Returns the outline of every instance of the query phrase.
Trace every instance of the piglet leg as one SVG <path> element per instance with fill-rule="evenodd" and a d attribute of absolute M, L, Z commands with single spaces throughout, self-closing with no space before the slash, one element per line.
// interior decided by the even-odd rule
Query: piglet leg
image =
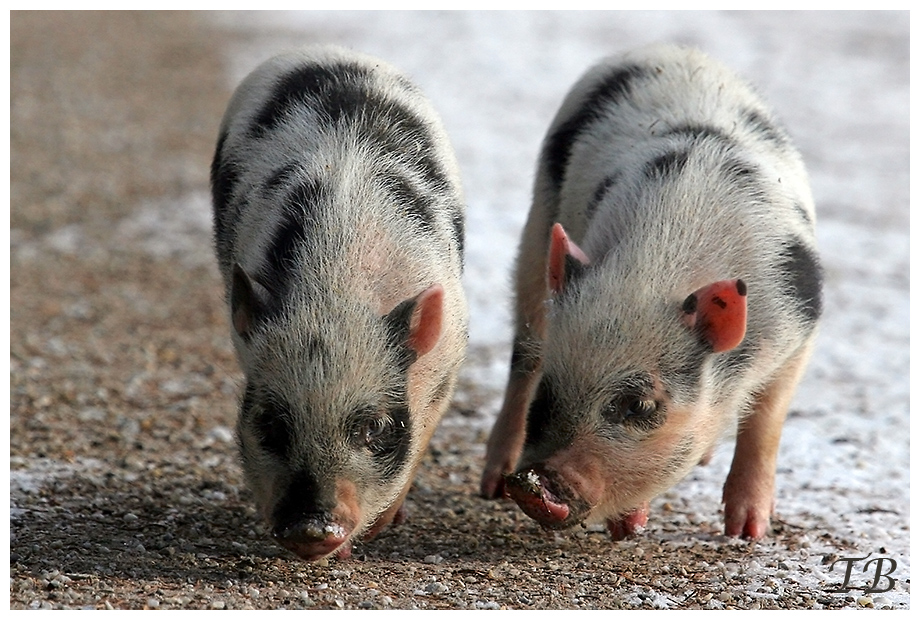
<path fill-rule="evenodd" d="M 782 427 L 794 392 L 811 352 L 811 342 L 781 368 L 773 380 L 757 397 L 752 412 L 740 425 L 732 465 L 723 490 L 723 501 L 725 505 L 725 532 L 727 536 L 761 539 L 767 532 L 774 506 L 774 496 L 776 461 Z"/>
<path fill-rule="evenodd" d="M 509 380 L 503 404 L 487 443 L 486 462 L 481 481 L 480 494 L 486 498 L 496 498 L 505 495 L 503 475 L 513 471 L 521 454 L 525 438 L 527 409 L 531 399 L 537 373 L 537 362 L 528 358 L 520 340 L 516 339 L 512 356 Z"/>
<path fill-rule="evenodd" d="M 614 519 L 608 519 L 606 525 L 612 539 L 615 541 L 623 540 L 630 536 L 637 534 L 640 530 L 646 526 L 650 507 L 649 502 L 644 502 L 643 504 L 624 516 Z"/>

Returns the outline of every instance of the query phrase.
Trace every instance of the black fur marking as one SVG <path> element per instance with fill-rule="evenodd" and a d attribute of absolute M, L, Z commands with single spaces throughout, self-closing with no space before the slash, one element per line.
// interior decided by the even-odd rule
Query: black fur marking
<path fill-rule="evenodd" d="M 308 65 L 291 72 L 281 80 L 252 125 L 250 135 L 258 139 L 285 121 L 302 108 L 317 111 L 320 122 L 339 129 L 354 127 L 357 136 L 400 160 L 421 174 L 433 189 L 444 191 L 450 188 L 450 182 L 440 163 L 432 154 L 437 151 L 427 124 L 411 110 L 397 102 L 384 98 L 375 91 L 371 72 L 363 67 L 346 63 L 331 67 Z"/>
<path fill-rule="evenodd" d="M 743 373 L 749 369 L 753 363 L 756 357 L 756 347 L 751 344 L 746 338 L 740 345 L 730 351 L 718 356 L 715 363 L 717 375 L 731 377 Z"/>
<path fill-rule="evenodd" d="M 730 157 L 721 165 L 721 173 L 726 176 L 729 182 L 747 192 L 748 196 L 757 199 L 762 198 L 765 194 L 762 175 L 757 166 L 736 157 Z"/>
<path fill-rule="evenodd" d="M 412 315 L 417 302 L 417 298 L 411 298 L 400 303 L 383 318 L 385 322 L 388 336 L 388 345 L 397 355 L 397 361 L 403 374 L 407 372 L 409 367 L 417 358 L 416 352 L 408 346 Z"/>
<path fill-rule="evenodd" d="M 719 141 L 729 143 L 733 143 L 732 139 L 724 132 L 720 129 L 709 125 L 691 124 L 683 124 L 671 128 L 664 135 L 679 137 L 685 137 L 693 141 L 700 141 L 706 139 Z"/>
<path fill-rule="evenodd" d="M 411 417 L 407 406 L 403 405 L 394 408 L 389 411 L 389 417 L 392 422 L 387 428 L 371 445 L 373 457 L 380 470 L 384 480 L 390 480 L 397 476 L 406 466 L 411 442 Z"/>
<path fill-rule="evenodd" d="M 822 311 L 822 292 L 823 274 L 817 256 L 808 248 L 797 239 L 790 239 L 784 244 L 782 252 L 782 261 L 778 266 L 785 280 L 787 293 L 796 300 L 799 312 L 810 322 L 816 322 Z"/>
<path fill-rule="evenodd" d="M 589 269 L 589 265 L 583 263 L 569 254 L 566 254 L 564 260 L 564 288 L 563 293 L 570 291 L 575 283 L 582 279 Z"/>
<path fill-rule="evenodd" d="M 459 253 L 461 260 L 461 266 L 463 265 L 465 257 L 465 226 L 463 214 L 460 210 L 452 212 L 451 221 L 454 238 L 458 246 Z"/>
<path fill-rule="evenodd" d="M 252 137 L 258 138 L 275 128 L 291 115 L 293 110 L 302 106 L 312 107 L 313 100 L 318 99 L 322 102 L 322 108 L 328 122 L 335 123 L 349 108 L 353 109 L 359 104 L 354 96 L 361 92 L 360 84 L 368 80 L 368 70 L 354 64 L 342 64 L 332 67 L 317 65 L 307 65 L 290 72 L 278 82 L 269 98 L 255 119 L 250 131 Z"/>
<path fill-rule="evenodd" d="M 327 189 L 323 184 L 309 180 L 296 185 L 288 194 L 285 199 L 286 208 L 269 244 L 262 267 L 255 279 L 270 292 L 274 303 L 265 309 L 264 317 L 273 317 L 282 311 L 297 264 L 299 252 L 309 238 L 316 211 L 322 207 L 327 195 Z"/>
<path fill-rule="evenodd" d="M 769 141 L 773 142 L 779 146 L 784 147 L 788 145 L 789 140 L 784 131 L 764 114 L 757 110 L 752 109 L 742 113 L 742 117 L 746 125 L 754 131 Z"/>
<path fill-rule="evenodd" d="M 556 406 L 555 397 L 550 384 L 546 379 L 542 379 L 537 387 L 534 399 L 530 405 L 527 417 L 525 446 L 537 446 L 543 442 L 548 430 L 552 427 L 554 420 L 554 410 Z"/>
<path fill-rule="evenodd" d="M 666 361 L 662 359 L 661 368 L 661 375 L 666 391 L 672 398 L 682 402 L 696 402 L 699 397 L 706 358 L 711 354 L 706 346 L 698 341 L 691 348 L 683 352 L 679 359 L 671 362 L 672 366 L 666 365 Z"/>
<path fill-rule="evenodd" d="M 227 136 L 225 132 L 219 136 L 211 166 L 210 173 L 212 203 L 215 234 L 215 242 L 219 256 L 225 256 L 229 254 L 230 234 L 237 217 L 237 212 L 231 213 L 231 205 L 234 191 L 239 180 L 239 174 L 235 161 L 225 157 L 223 151 Z"/>
<path fill-rule="evenodd" d="M 607 177 L 598 184 L 592 197 L 585 210 L 585 217 L 587 221 L 590 221 L 598 207 L 603 200 L 610 188 L 618 182 L 620 176 L 619 172 Z"/>
<path fill-rule="evenodd" d="M 644 169 L 645 176 L 650 179 L 657 178 L 664 178 L 678 175 L 685 167 L 689 159 L 689 150 L 675 150 L 673 151 L 668 151 L 656 157 L 647 163 Z"/>
<path fill-rule="evenodd" d="M 432 199 L 416 190 L 407 179 L 396 174 L 384 173 L 379 175 L 379 179 L 385 190 L 393 198 L 397 211 L 419 226 L 425 233 L 431 233 L 435 231 L 434 207 Z"/>
<path fill-rule="evenodd" d="M 561 188 L 571 154 L 573 144 L 588 126 L 600 119 L 611 109 L 624 100 L 630 93 L 634 82 L 652 74 L 647 68 L 636 65 L 617 68 L 597 85 L 587 96 L 578 111 L 556 129 L 545 141 L 542 158 L 545 163 L 553 189 L 557 191 Z M 550 214 L 551 219 L 556 214 Z"/>
<path fill-rule="evenodd" d="M 290 422 L 292 417 L 288 408 L 278 397 L 257 396 L 256 391 L 251 386 L 247 386 L 242 405 L 242 418 L 251 418 L 253 422 L 253 428 L 263 449 L 279 458 L 285 458 L 288 454 L 292 445 Z"/>
<path fill-rule="evenodd" d="M 803 205 L 797 202 L 792 206 L 795 210 L 804 221 L 810 224 L 813 224 L 812 220 L 810 215 Z"/>
<path fill-rule="evenodd" d="M 269 196 L 278 190 L 286 187 L 295 176 L 299 167 L 296 162 L 291 162 L 274 171 L 272 175 L 263 183 L 263 196 Z"/>

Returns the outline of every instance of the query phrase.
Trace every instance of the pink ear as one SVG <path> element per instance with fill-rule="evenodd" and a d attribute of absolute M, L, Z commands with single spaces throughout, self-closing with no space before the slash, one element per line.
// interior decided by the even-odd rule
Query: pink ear
<path fill-rule="evenodd" d="M 410 330 L 407 345 L 420 357 L 429 352 L 437 343 L 441 333 L 443 314 L 443 303 L 444 291 L 440 284 L 434 284 L 417 296 L 410 323 Z"/>
<path fill-rule="evenodd" d="M 742 279 L 719 281 L 703 287 L 688 296 L 682 306 L 683 315 L 682 320 L 689 327 L 697 331 L 704 340 L 709 343 L 714 353 L 728 351 L 738 346 L 744 337 L 746 329 L 746 285 Z"/>
<path fill-rule="evenodd" d="M 552 228 L 550 243 L 548 265 L 548 283 L 551 291 L 555 294 L 561 293 L 565 285 L 566 275 L 566 259 L 569 255 L 583 265 L 588 265 L 590 261 L 583 251 L 568 237 L 564 229 L 560 223 L 555 223 Z"/>

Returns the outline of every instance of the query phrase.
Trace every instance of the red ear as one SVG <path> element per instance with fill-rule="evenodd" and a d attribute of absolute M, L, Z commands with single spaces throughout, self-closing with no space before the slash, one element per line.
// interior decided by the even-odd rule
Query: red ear
<path fill-rule="evenodd" d="M 418 357 L 425 355 L 436 345 L 441 333 L 443 313 L 443 303 L 444 291 L 440 284 L 433 284 L 416 297 L 415 304 L 410 322 L 410 329 L 407 344 L 415 352 Z"/>
<path fill-rule="evenodd" d="M 561 293 L 565 285 L 567 277 L 571 275 L 567 265 L 571 266 L 573 258 L 579 266 L 587 266 L 590 261 L 583 251 L 572 241 L 568 237 L 560 223 L 555 223 L 552 228 L 550 243 L 548 265 L 548 283 L 551 291 L 555 294 Z M 567 260 L 568 256 L 572 258 Z"/>
<path fill-rule="evenodd" d="M 709 343 L 714 353 L 728 351 L 736 347 L 743 340 L 746 329 L 746 285 L 742 279 L 719 281 L 703 287 L 688 296 L 682 306 L 683 315 L 682 319 L 685 324 L 699 333 L 702 339 Z"/>

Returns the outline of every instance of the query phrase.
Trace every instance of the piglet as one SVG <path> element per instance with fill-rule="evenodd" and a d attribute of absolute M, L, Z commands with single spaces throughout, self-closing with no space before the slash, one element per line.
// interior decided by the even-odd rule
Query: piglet
<path fill-rule="evenodd" d="M 254 70 L 235 91 L 222 122 L 211 171 L 216 252 L 225 288 L 233 342 L 245 379 L 237 427 L 243 471 L 273 538 L 308 562 L 334 554 L 347 558 L 355 537 L 370 537 L 404 514 L 401 507 L 432 433 L 450 402 L 466 347 L 468 315 L 461 281 L 465 210 L 456 161 L 438 116 L 418 88 L 394 68 L 377 59 L 335 47 L 311 47 L 272 58 Z"/>
<path fill-rule="evenodd" d="M 706 460 L 722 436 L 737 431 L 735 454 L 723 491 L 726 535 L 759 538 L 767 533 L 774 502 L 776 456 L 786 411 L 810 354 L 821 309 L 821 273 L 814 235 L 815 211 L 802 159 L 763 101 L 735 74 L 698 51 L 672 46 L 654 46 L 601 62 L 586 73 L 568 93 L 543 142 L 531 211 L 524 230 L 516 267 L 516 320 L 509 379 L 504 402 L 488 442 L 481 492 L 486 498 L 508 493 L 526 513 L 547 528 L 562 529 L 584 521 L 605 522 L 615 540 L 636 532 L 647 523 L 649 501 L 682 479 L 698 463 Z"/>

